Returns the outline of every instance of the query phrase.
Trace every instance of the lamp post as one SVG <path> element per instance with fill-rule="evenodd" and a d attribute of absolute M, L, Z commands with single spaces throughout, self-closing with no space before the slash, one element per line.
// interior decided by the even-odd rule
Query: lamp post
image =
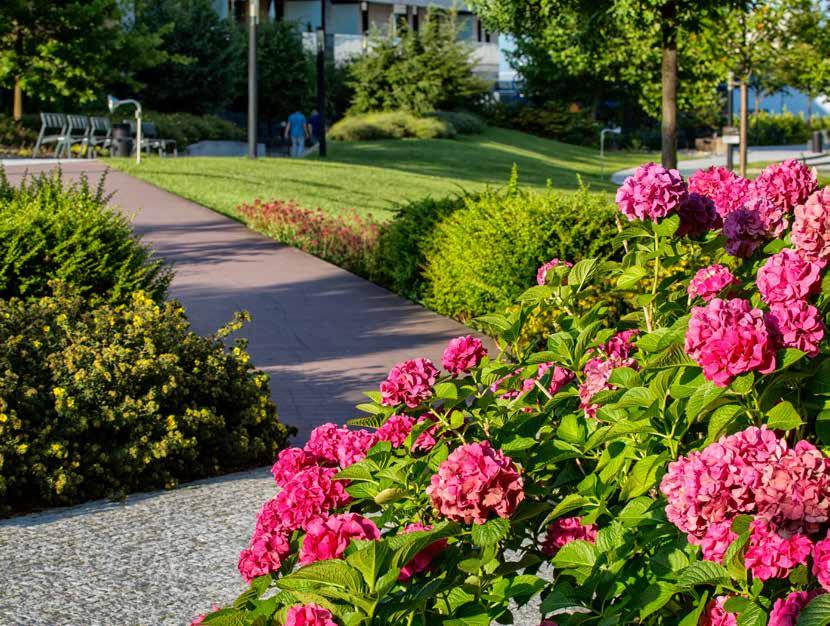
<path fill-rule="evenodd" d="M 257 41 L 258 0 L 249 0 L 249 32 L 248 61 L 248 158 L 253 159 L 257 158 Z"/>
<path fill-rule="evenodd" d="M 619 135 L 621 132 L 621 127 L 618 126 L 616 127 L 605 128 L 600 131 L 600 153 L 601 165 L 600 178 L 602 178 L 604 174 L 604 147 L 605 135 L 609 133 Z"/>
<path fill-rule="evenodd" d="M 326 128 L 326 96 L 325 73 L 325 60 L 326 38 L 325 24 L 326 20 L 326 0 L 320 0 L 321 8 L 321 25 L 316 31 L 317 41 L 316 68 L 317 72 L 317 102 L 320 119 L 319 156 L 323 157 L 327 157 Z"/>
<path fill-rule="evenodd" d="M 136 164 L 140 164 L 141 160 L 142 128 L 142 109 L 140 104 L 137 100 L 131 99 L 120 100 L 111 95 L 107 95 L 107 100 L 108 108 L 111 114 L 120 105 L 131 104 L 135 106 L 136 132 L 136 140 L 137 144 L 136 149 Z"/>

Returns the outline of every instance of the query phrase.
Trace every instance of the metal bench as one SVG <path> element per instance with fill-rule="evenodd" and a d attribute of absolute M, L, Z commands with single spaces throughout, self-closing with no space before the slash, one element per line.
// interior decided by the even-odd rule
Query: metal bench
<path fill-rule="evenodd" d="M 172 155 L 177 158 L 177 141 L 170 139 L 159 138 L 157 128 L 154 123 L 142 122 L 142 134 L 141 149 L 145 151 L 148 155 L 153 151 L 158 152 L 159 156 L 163 158 L 168 154 L 168 148 L 172 148 Z M 136 125 L 135 120 L 125 120 L 122 122 L 129 125 L 131 135 L 135 137 Z"/>
<path fill-rule="evenodd" d="M 60 157 L 64 155 L 68 158 L 72 158 L 72 146 L 77 144 L 84 145 L 86 142 L 90 124 L 89 119 L 85 115 L 66 115 L 66 125 L 64 131 L 62 140 L 59 144 L 56 151 L 56 157 Z"/>
<path fill-rule="evenodd" d="M 33 157 L 37 157 L 42 147 L 53 144 L 55 145 L 56 156 L 65 139 L 66 133 L 67 120 L 66 115 L 59 113 L 47 113 L 41 112 L 41 128 L 35 145 L 33 151 Z"/>
<path fill-rule="evenodd" d="M 91 117 L 89 120 L 89 126 L 87 136 L 85 142 L 85 150 L 84 155 L 88 158 L 97 156 L 98 149 L 109 149 L 112 142 L 112 125 L 111 120 L 107 117 Z"/>

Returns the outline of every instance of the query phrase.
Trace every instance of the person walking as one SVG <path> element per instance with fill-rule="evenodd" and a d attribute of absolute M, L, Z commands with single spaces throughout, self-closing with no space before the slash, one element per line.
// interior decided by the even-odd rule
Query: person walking
<path fill-rule="evenodd" d="M 311 138 L 314 143 L 319 143 L 321 135 L 321 127 L 322 119 L 317 109 L 313 109 L 311 115 L 309 119 L 309 129 Z"/>
<path fill-rule="evenodd" d="M 303 113 L 298 110 L 291 114 L 288 118 L 284 133 L 285 138 L 291 140 L 290 155 L 293 158 L 297 158 L 302 157 L 304 151 L 306 138 L 308 135 L 308 123 Z"/>

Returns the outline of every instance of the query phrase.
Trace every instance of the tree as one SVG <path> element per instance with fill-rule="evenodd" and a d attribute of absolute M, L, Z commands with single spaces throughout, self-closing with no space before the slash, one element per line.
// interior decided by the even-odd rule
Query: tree
<path fill-rule="evenodd" d="M 610 82 L 620 82 L 641 92 L 641 102 L 647 111 L 659 112 L 662 129 L 662 162 L 667 167 L 676 167 L 678 104 L 685 99 L 714 101 L 717 78 L 714 66 L 702 55 L 697 37 L 703 18 L 724 3 L 709 0 L 693 3 L 684 3 L 677 0 L 471 0 L 491 27 L 548 50 L 553 58 L 564 64 L 572 77 L 584 72 L 594 76 L 608 76 Z M 681 78 L 684 74 L 694 79 L 693 87 L 683 92 Z"/>
<path fill-rule="evenodd" d="M 166 56 L 159 49 L 161 42 L 159 34 L 125 26 L 123 4 L 117 0 L 95 0 L 55 2 L 50 0 L 5 0 L 0 7 L 0 84 L 14 89 L 13 115 L 18 120 L 23 114 L 23 94 L 48 102 L 70 99 L 75 106 L 97 100 L 103 101 L 106 85 L 113 81 L 129 81 L 136 70 L 161 61 Z"/>

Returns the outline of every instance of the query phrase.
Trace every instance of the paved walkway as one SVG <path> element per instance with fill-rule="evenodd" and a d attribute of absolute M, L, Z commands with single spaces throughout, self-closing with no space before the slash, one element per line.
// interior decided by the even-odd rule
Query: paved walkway
<path fill-rule="evenodd" d="M 213 332 L 239 309 L 249 309 L 254 319 L 244 333 L 250 340 L 253 363 L 270 374 L 272 393 L 282 420 L 299 428 L 302 441 L 313 427 L 328 420 L 342 421 L 355 415 L 353 407 L 367 387 L 375 387 L 394 363 L 417 355 L 438 359 L 447 340 L 467 330 L 463 326 L 410 303 L 381 288 L 318 259 L 255 234 L 236 222 L 119 172 L 109 172 L 106 189 L 116 192 L 113 202 L 135 213 L 135 229 L 177 268 L 170 294 L 183 302 L 197 331 Z M 187 485 L 174 491 L 132 496 L 122 503 L 98 502 L 0 522 L 0 625 L 131 625 L 184 624 L 214 603 L 228 604 L 244 587 L 235 569 L 238 553 L 248 540 L 260 504 L 274 494 L 273 483 L 265 469 Z M 96 182 L 106 168 L 101 163 L 63 163 L 64 175 L 75 178 L 84 171 Z M 25 168 L 7 164 L 11 180 L 19 180 Z M 33 173 L 51 165 L 31 164 L 28 169 Z M 538 613 L 526 623 L 538 623 Z"/>
<path fill-rule="evenodd" d="M 749 163 L 782 161 L 788 159 L 797 159 L 817 154 L 808 151 L 806 145 L 800 145 L 750 147 L 747 156 Z M 714 155 L 700 158 L 681 160 L 678 164 L 678 169 L 683 176 L 688 176 L 701 169 L 716 165 L 724 166 L 726 162 L 726 155 Z M 616 184 L 622 184 L 626 178 L 632 174 L 636 168 L 631 168 L 613 173 L 611 180 Z M 827 166 L 827 161 L 823 159 L 822 169 Z M 737 168 L 737 153 L 734 160 Z"/>

